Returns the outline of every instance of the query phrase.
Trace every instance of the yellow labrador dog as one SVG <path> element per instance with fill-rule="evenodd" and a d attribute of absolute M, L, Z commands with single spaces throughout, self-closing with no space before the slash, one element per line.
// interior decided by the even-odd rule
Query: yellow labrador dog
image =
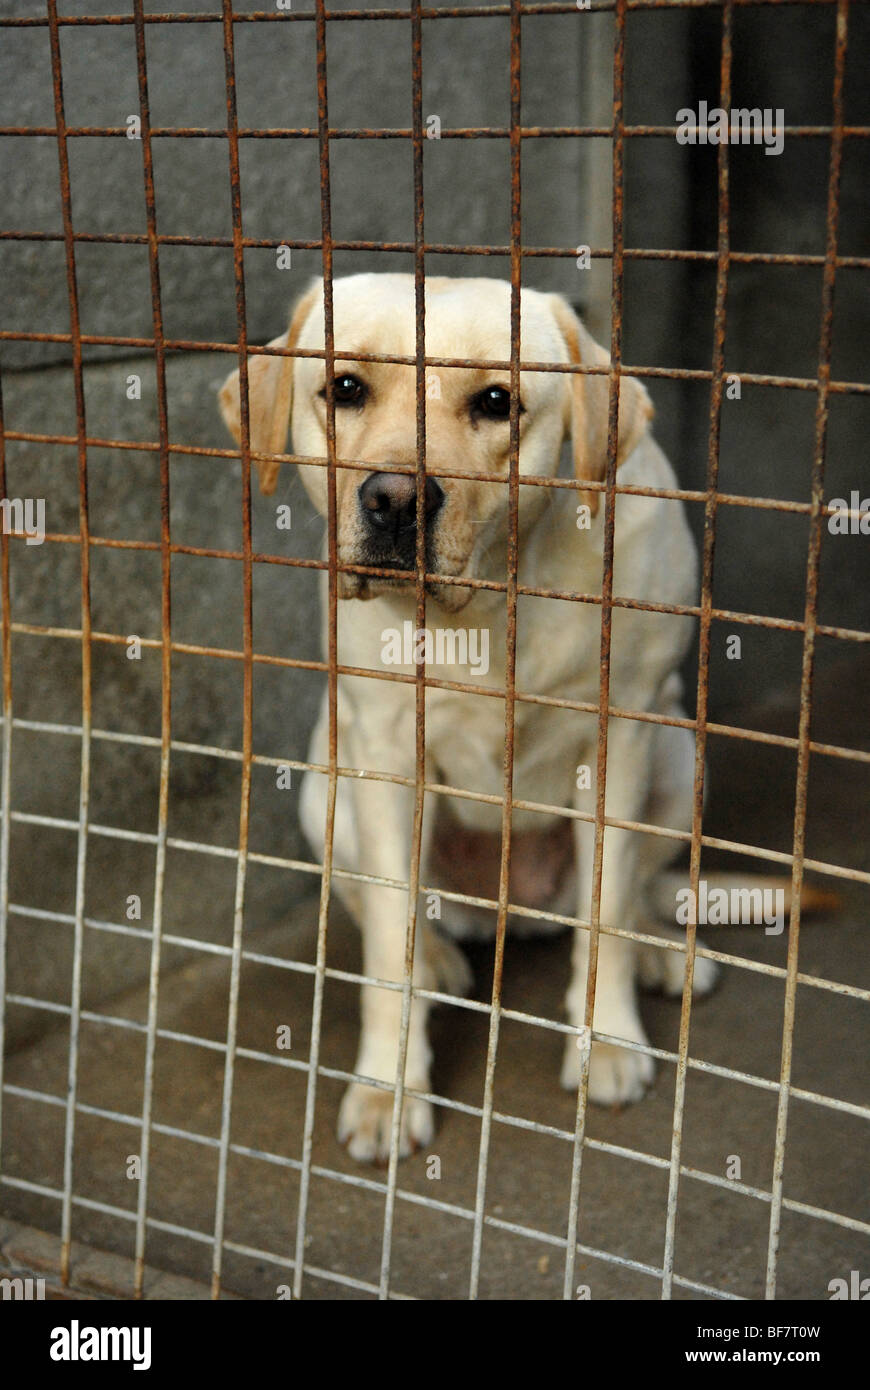
<path fill-rule="evenodd" d="M 339 564 L 409 571 L 415 568 L 417 505 L 415 477 L 390 471 L 416 461 L 415 368 L 358 360 L 367 354 L 415 354 L 414 281 L 409 274 L 361 274 L 334 282 L 336 457 L 366 464 L 368 471 L 337 469 L 337 543 Z M 427 573 L 505 581 L 507 566 L 510 378 L 502 366 L 427 370 L 425 519 Z M 340 665 L 412 673 L 424 654 L 430 676 L 505 690 L 506 604 L 504 592 L 433 583 L 427 594 L 425 633 L 417 632 L 413 580 L 343 572 L 339 578 L 338 657 Z M 522 372 L 520 379 L 520 476 L 549 478 L 558 472 L 563 439 L 570 436 L 577 480 L 602 480 L 606 470 L 608 376 Z M 693 738 L 686 729 L 614 717 L 608 731 L 606 814 L 683 830 L 690 826 Z M 598 492 L 520 486 L 519 582 L 533 587 L 600 595 L 604 528 Z M 598 703 L 600 675 L 600 606 L 521 594 L 517 611 L 516 681 L 519 692 Z M 514 798 L 594 813 L 597 716 L 519 700 L 515 712 Z M 681 502 L 620 494 L 615 509 L 614 594 L 672 605 L 697 602 L 696 557 Z M 590 918 L 595 829 L 589 821 L 515 810 L 510 902 Z M 426 779 L 497 797 L 503 792 L 504 703 L 491 696 L 429 688 L 426 697 Z M 324 359 L 255 356 L 248 363 L 251 449 L 264 454 L 285 452 L 289 427 L 296 454 L 322 458 L 327 452 Z M 610 696 L 613 707 L 682 716 L 679 665 L 691 637 L 691 619 L 621 608 L 613 612 Z M 407 881 L 412 851 L 413 793 L 394 782 L 341 778 L 335 813 L 334 864 L 366 875 Z M 338 677 L 338 756 L 340 765 L 415 778 L 415 689 L 412 683 Z M 434 278 L 426 282 L 426 355 L 505 363 L 510 357 L 510 285 L 499 280 Z M 447 874 L 476 895 L 496 897 L 491 845 L 497 849 L 502 808 L 489 801 L 428 796 L 424 815 L 422 882 L 448 888 Z M 594 1031 L 636 1043 L 645 1043 L 635 982 L 682 991 L 684 956 L 601 934 Z M 612 827 L 605 834 L 600 913 L 604 925 L 646 928 L 656 880 L 673 856 L 676 840 Z M 362 930 L 365 974 L 386 981 L 402 980 L 408 894 L 382 885 L 336 878 L 335 887 Z M 606 364 L 609 360 L 563 299 L 524 288 L 521 298 L 521 352 L 523 361 Z M 665 490 L 676 486 L 675 474 L 650 433 L 651 402 L 637 379 L 621 380 L 618 444 L 619 480 Z M 419 987 L 463 991 L 468 967 L 450 939 L 495 927 L 445 903 L 438 926 L 419 913 L 414 981 Z M 356 1073 L 392 1084 L 396 1079 L 401 1003 L 400 993 L 368 985 L 362 988 L 362 1027 Z M 339 1134 L 359 1160 L 382 1161 L 389 1151 L 393 1094 L 358 1081 L 349 1086 L 340 1109 Z M 653 1074 L 652 1058 L 614 1042 L 593 1043 L 588 1094 L 601 1104 L 640 1099 Z M 318 284 L 303 297 L 277 346 L 324 348 L 323 293 Z M 427 1002 L 417 998 L 412 1007 L 405 1079 L 409 1089 L 430 1092 Z M 318 854 L 324 845 L 327 778 L 311 773 L 300 796 L 303 826 Z M 577 928 L 566 1010 L 573 1025 L 584 1021 L 589 932 Z M 431 1104 L 409 1095 L 401 1123 L 401 1153 L 429 1143 L 434 1130 Z M 239 381 L 235 371 L 220 391 L 224 419 L 239 439 Z M 302 465 L 303 482 L 319 511 L 327 511 L 327 470 Z M 566 1042 L 561 1084 L 577 1088 L 581 1058 L 573 1035 Z M 328 722 L 325 702 L 311 745 L 310 760 L 327 762 Z M 701 957 L 695 962 L 695 992 L 709 989 L 716 967 Z M 262 490 L 274 490 L 279 464 L 259 461 Z M 497 475 L 504 483 L 438 477 L 449 470 Z M 528 931 L 536 922 L 514 915 L 512 922 Z"/>

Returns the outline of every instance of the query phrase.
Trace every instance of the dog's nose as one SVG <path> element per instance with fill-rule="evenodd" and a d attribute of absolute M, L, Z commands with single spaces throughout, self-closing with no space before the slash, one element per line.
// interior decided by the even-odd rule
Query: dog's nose
<path fill-rule="evenodd" d="M 372 530 L 398 539 L 399 534 L 416 530 L 417 508 L 417 479 L 412 475 L 381 472 L 370 475 L 359 488 L 359 498 L 365 521 Z M 424 500 L 426 521 L 438 511 L 444 500 L 444 491 L 435 478 L 426 478 Z"/>

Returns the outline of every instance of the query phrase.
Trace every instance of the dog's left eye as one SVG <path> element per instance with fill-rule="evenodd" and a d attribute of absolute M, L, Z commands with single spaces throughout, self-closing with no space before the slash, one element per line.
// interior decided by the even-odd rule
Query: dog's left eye
<path fill-rule="evenodd" d="M 367 393 L 365 385 L 360 379 L 349 373 L 342 373 L 333 379 L 333 398 L 336 406 L 351 405 L 361 405 Z M 322 398 L 326 398 L 326 386 L 319 393 Z"/>
<path fill-rule="evenodd" d="M 511 398 L 509 389 L 498 386 L 489 386 L 482 391 L 472 400 L 472 413 L 482 415 L 491 419 L 505 420 L 509 418 Z M 518 409 L 523 410 L 521 402 Z"/>

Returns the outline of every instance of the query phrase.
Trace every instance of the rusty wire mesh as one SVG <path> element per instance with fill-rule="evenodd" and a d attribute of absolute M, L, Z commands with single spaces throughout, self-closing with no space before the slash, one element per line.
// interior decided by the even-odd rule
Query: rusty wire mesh
<path fill-rule="evenodd" d="M 136 1224 L 135 1296 L 141 1296 L 149 1229 L 206 1243 L 212 1250 L 212 1295 L 221 1293 L 225 1250 L 293 1270 L 293 1296 L 301 1296 L 307 1274 L 382 1299 L 409 1296 L 391 1287 L 391 1245 L 396 1201 L 418 1203 L 471 1223 L 473 1235 L 469 1296 L 477 1297 L 485 1226 L 544 1241 L 564 1254 L 564 1294 L 571 1298 L 578 1252 L 651 1276 L 667 1299 L 675 1286 L 718 1299 L 737 1296 L 675 1272 L 674 1237 L 681 1177 L 728 1189 L 770 1206 L 766 1296 L 775 1297 L 780 1220 L 784 1208 L 870 1235 L 870 1223 L 785 1198 L 782 1179 L 790 1098 L 868 1119 L 870 1109 L 792 1085 L 790 1064 L 797 983 L 870 1003 L 870 991 L 799 970 L 800 890 L 805 870 L 867 885 L 870 873 L 804 855 L 809 755 L 867 764 L 870 753 L 811 738 L 813 664 L 817 637 L 866 644 L 870 632 L 818 623 L 818 579 L 824 503 L 826 429 L 830 396 L 870 393 L 870 384 L 831 377 L 834 284 L 838 269 L 870 269 L 870 257 L 838 255 L 839 175 L 845 139 L 867 140 L 870 128 L 843 124 L 848 0 L 800 0 L 837 10 L 831 125 L 784 127 L 789 139 L 825 139 L 830 149 L 825 255 L 732 252 L 729 241 L 729 154 L 726 142 L 718 147 L 718 243 L 715 251 L 627 248 L 623 242 L 625 140 L 675 136 L 675 127 L 624 123 L 625 16 L 632 10 L 690 7 L 721 11 L 721 106 L 730 107 L 734 9 L 761 0 L 594 0 L 593 10 L 614 12 L 612 124 L 600 126 L 522 126 L 521 114 L 522 20 L 527 15 L 575 13 L 570 3 L 496 5 L 331 11 L 319 0 L 313 12 L 235 13 L 229 0 L 214 14 L 145 14 L 144 0 L 133 0 L 132 15 L 58 15 L 57 0 L 47 0 L 46 18 L 2 18 L 0 29 L 44 26 L 50 35 L 55 124 L 0 127 L 0 136 L 56 136 L 62 199 L 63 232 L 3 230 L 0 239 L 64 243 L 70 320 L 69 333 L 0 332 L 0 340 L 52 342 L 70 347 L 77 419 L 75 436 L 4 429 L 0 396 L 0 488 L 6 496 L 5 441 L 75 446 L 78 458 L 79 532 L 45 534 L 48 544 L 80 547 L 81 623 L 76 629 L 15 621 L 10 597 L 10 535 L 2 533 L 3 745 L 0 932 L 10 913 L 67 923 L 74 929 L 73 977 L 69 1005 L 18 993 L 0 999 L 69 1017 L 68 1096 L 8 1085 L 4 1091 L 64 1110 L 64 1182 L 59 1191 L 4 1174 L 0 1182 L 52 1197 L 62 1204 L 63 1278 L 68 1280 L 74 1209 L 83 1205 Z M 336 469 L 370 470 L 370 464 L 336 459 L 332 365 L 338 355 L 332 319 L 333 253 L 339 251 L 412 253 L 416 296 L 416 343 L 414 356 L 353 354 L 356 359 L 412 365 L 416 369 L 417 461 L 417 552 L 414 572 L 417 627 L 425 626 L 425 585 L 431 579 L 504 593 L 508 612 L 506 689 L 438 679 L 420 665 L 415 676 L 339 664 L 337 641 L 337 575 L 362 568 L 338 563 L 336 536 Z M 685 954 L 685 981 L 677 1052 L 607 1039 L 676 1064 L 673 1140 L 669 1160 L 593 1139 L 586 1134 L 587 1052 L 572 1132 L 495 1110 L 493 1080 L 502 1018 L 571 1034 L 575 1027 L 502 1007 L 501 984 L 507 914 L 556 921 L 591 934 L 585 1028 L 592 1026 L 599 935 L 603 932 Z M 816 422 L 811 498 L 805 503 L 719 492 L 718 471 L 729 270 L 740 264 L 816 266 L 824 276 L 816 378 L 739 373 L 742 384 L 815 394 Z M 590 254 L 612 263 L 610 368 L 524 361 L 521 356 L 519 303 L 524 263 L 531 258 L 574 257 L 574 248 L 522 245 L 520 154 L 524 140 L 611 138 L 613 154 L 613 243 Z M 510 153 L 510 243 L 502 246 L 428 243 L 424 233 L 422 65 L 422 21 L 459 17 L 510 18 L 510 125 L 443 129 L 442 139 L 508 141 Z M 601 594 L 534 588 L 517 582 L 519 487 L 579 488 L 571 479 L 519 477 L 519 370 L 607 373 L 609 381 L 608 467 L 605 480 L 581 485 L 604 493 L 605 560 Z M 726 850 L 789 868 L 793 890 L 786 968 L 696 946 L 693 921 L 682 944 L 600 922 L 604 829 L 611 826 L 684 841 L 691 853 L 691 884 L 697 895 L 702 847 Z M 506 582 L 428 574 L 425 561 L 424 477 L 481 477 L 426 466 L 425 368 L 478 365 L 510 371 L 509 565 Z M 481 1120 L 476 1199 L 472 1210 L 402 1190 L 397 1164 L 411 995 L 478 1012 L 488 1019 L 486 1080 L 480 1107 L 429 1095 L 435 1106 L 460 1110 Z M 411 986 L 418 893 L 432 891 L 420 881 L 423 799 L 434 794 L 492 803 L 502 808 L 498 899 L 437 890 L 444 898 L 497 912 L 492 996 L 488 1004 Z M 324 562 L 253 551 L 250 464 L 261 456 L 250 448 L 248 357 L 264 353 L 326 360 L 327 457 L 267 456 L 328 470 L 328 556 Z M 73 221 L 68 141 L 84 136 L 124 137 L 126 127 L 67 125 L 59 33 L 68 26 L 131 25 L 135 34 L 147 228 L 142 234 L 76 232 Z M 383 1179 L 332 1171 L 312 1162 L 319 1078 L 354 1079 L 320 1063 L 322 998 L 327 977 L 402 993 L 400 1059 L 396 1083 L 370 1082 L 395 1093 L 389 1166 Z M 162 654 L 161 738 L 91 727 L 92 644 L 125 644 L 126 634 L 94 630 L 91 619 L 90 556 L 93 547 L 154 551 L 161 559 L 162 634 L 141 641 Z M 137 935 L 136 929 L 85 917 L 85 873 L 89 835 L 135 840 L 156 850 L 148 1019 L 144 1024 L 84 1009 L 81 995 L 84 928 Z M 708 479 L 703 491 L 622 485 L 615 474 L 621 374 L 710 383 Z M 711 597 L 717 512 L 723 506 L 805 514 L 810 529 L 804 618 L 792 620 L 716 608 Z M 632 259 L 710 263 L 716 274 L 713 361 L 709 370 L 626 365 L 622 352 L 623 271 Z M 795 738 L 708 720 L 710 637 L 714 620 L 799 633 L 803 644 L 799 731 Z M 784 981 L 781 1071 L 778 1082 L 690 1057 L 691 983 L 695 955 Z M 788 854 L 703 833 L 705 747 L 709 733 L 786 748 L 798 755 L 793 846 Z M 660 605 L 613 592 L 614 501 L 620 493 L 678 499 L 704 507 L 703 579 L 698 606 Z M 686 1073 L 692 1068 L 777 1094 L 776 1156 L 769 1191 L 688 1166 L 681 1156 Z M 511 287 L 511 352 L 505 363 L 425 355 L 424 259 L 431 254 L 508 257 Z M 687 833 L 605 815 L 608 725 L 615 718 L 690 728 L 696 747 L 692 829 Z M 693 616 L 701 628 L 696 717 L 683 719 L 610 704 L 611 618 L 618 607 Z M 410 27 L 413 111 L 408 128 L 332 128 L 328 120 L 327 26 L 352 19 Z M 318 126 L 257 129 L 238 125 L 235 96 L 235 27 L 273 22 L 315 25 Z M 413 155 L 414 241 L 390 242 L 332 238 L 330 142 L 362 139 L 410 141 Z M 515 687 L 516 615 L 519 596 L 554 598 L 601 607 L 601 681 L 597 704 L 558 698 Z M 595 814 L 518 799 L 513 794 L 514 713 L 520 701 L 597 715 L 598 753 Z M 596 854 L 589 922 L 509 903 L 511 812 L 517 808 L 593 822 Z M 583 1244 L 580 1205 L 583 1155 L 589 1149 L 618 1154 L 668 1173 L 667 1219 L 660 1266 Z M 211 24 L 221 26 L 225 56 L 226 128 L 151 126 L 145 39 L 148 25 Z M 493 1123 L 552 1134 L 572 1146 L 566 1238 L 530 1229 L 486 1212 L 489 1143 Z M 244 236 L 238 145 L 247 139 L 308 140 L 318 144 L 322 233 L 317 239 L 260 239 Z M 326 346 L 322 351 L 261 347 L 248 343 L 244 252 L 281 246 L 322 252 Z M 425 780 L 425 694 L 432 687 L 503 699 L 505 718 L 503 795 L 498 797 Z M 392 782 L 414 788 L 413 852 L 406 879 L 390 879 L 333 868 L 332 841 L 338 780 L 346 776 Z M 233 237 L 165 236 L 157 232 L 152 141 L 203 137 L 228 141 Z M 338 877 L 408 890 L 405 978 L 400 984 L 326 967 L 326 943 L 331 884 Z M 339 764 L 336 716 L 338 675 L 414 683 L 417 718 L 415 779 Z M 328 680 L 329 752 L 326 764 L 254 754 L 252 740 L 252 683 L 257 664 L 324 672 Z M 313 771 L 328 779 L 327 832 L 322 864 L 249 851 L 250 776 L 255 765 Z M 161 246 L 232 248 L 238 335 L 232 343 L 166 337 L 160 283 Z M 217 449 L 170 439 L 166 384 L 167 354 L 207 350 L 238 356 L 241 404 L 241 448 Z M 384 1197 L 381 1273 L 377 1284 L 305 1262 L 308 1187 L 314 1175 Z M 272 564 L 327 571 L 328 641 L 325 662 L 265 654 L 255 650 L 252 610 L 253 567 Z M 151 336 L 94 335 L 81 332 L 75 247 L 86 242 L 146 245 L 153 307 Z M 316 964 L 267 956 L 243 945 L 245 883 L 249 863 L 266 863 L 320 879 Z M 153 351 L 157 374 L 158 439 L 132 441 L 90 435 L 85 408 L 83 349 L 96 345 Z M 170 535 L 169 462 L 170 454 L 241 460 L 243 548 L 232 550 L 176 544 Z M 312 1047 L 306 1063 L 237 1044 L 240 969 L 244 959 L 314 976 Z M 298 1160 L 231 1142 L 230 1123 L 236 1057 L 302 1070 L 307 1077 L 302 1154 Z M 160 460 L 161 540 L 137 541 L 92 534 L 88 514 L 88 449 L 151 451 Z M 171 660 L 176 653 L 240 662 L 244 679 L 242 746 L 238 751 L 172 739 Z M 176 554 L 238 562 L 245 596 L 241 650 L 179 642 L 171 632 L 171 564 Z M 242 778 L 237 848 L 221 848 L 168 835 L 170 756 L 178 750 L 239 763 Z M 162 930 L 163 880 L 168 848 L 227 858 L 237 864 L 232 945 L 212 945 Z M 256 1250 L 227 1238 L 227 1165 L 231 1152 L 289 1168 L 300 1177 L 295 1252 Z M 231 966 L 226 1040 L 220 1043 L 157 1025 L 163 943 L 224 955 Z M 160 748 L 159 816 L 156 833 L 123 831 L 89 821 L 90 757 L 93 741 Z M 220 1053 L 224 1064 L 222 1121 L 219 1139 L 153 1120 L 154 1051 L 161 1037 Z M 83 698 L 80 726 L 13 718 L 11 640 L 13 633 L 80 643 Z M 213 1231 L 198 1231 L 149 1216 L 149 1143 L 155 1132 L 217 1149 L 218 1181 Z M 19 813 L 11 806 L 10 761 L 13 727 L 68 736 L 82 743 L 78 820 Z M 72 913 L 53 913 L 9 902 L 10 825 L 16 821 L 65 829 L 78 838 L 76 894 Z M 142 1114 L 127 1114 L 86 1104 L 76 1097 L 80 1022 L 138 1030 L 146 1039 Z M 85 1113 L 138 1130 L 143 1169 L 135 1213 L 76 1194 L 73 1158 L 76 1119 Z"/>

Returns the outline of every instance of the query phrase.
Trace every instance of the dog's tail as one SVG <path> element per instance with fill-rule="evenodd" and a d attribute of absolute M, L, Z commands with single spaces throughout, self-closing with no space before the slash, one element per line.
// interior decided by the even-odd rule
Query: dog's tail
<path fill-rule="evenodd" d="M 715 891 L 724 891 L 728 896 L 728 902 L 739 904 L 746 893 L 783 893 L 778 905 L 785 914 L 790 912 L 793 899 L 791 879 L 785 876 L 744 874 L 736 872 L 716 872 L 702 876 L 707 902 Z M 690 883 L 688 870 L 663 872 L 652 886 L 651 905 L 657 917 L 673 923 L 678 905 L 685 902 Z M 800 902 L 801 916 L 806 916 L 837 912 L 841 906 L 842 900 L 840 893 L 804 881 L 801 889 Z M 718 913 L 719 921 L 713 920 L 710 925 L 725 924 L 725 919 Z M 727 920 L 727 924 L 744 924 L 737 918 Z"/>

